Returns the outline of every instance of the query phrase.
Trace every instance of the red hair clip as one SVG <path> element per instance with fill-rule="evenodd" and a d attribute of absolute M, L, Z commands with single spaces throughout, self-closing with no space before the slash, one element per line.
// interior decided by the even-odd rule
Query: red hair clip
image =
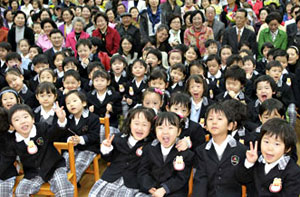
<path fill-rule="evenodd" d="M 156 88 L 154 88 L 154 91 L 162 96 L 163 94 L 163 93 L 160 89 Z"/>

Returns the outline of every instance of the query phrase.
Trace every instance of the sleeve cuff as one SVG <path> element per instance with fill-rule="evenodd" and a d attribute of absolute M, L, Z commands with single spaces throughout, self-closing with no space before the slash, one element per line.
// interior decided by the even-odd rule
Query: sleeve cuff
<path fill-rule="evenodd" d="M 254 166 L 254 163 L 249 162 L 246 158 L 244 164 L 245 168 L 247 168 L 248 169 Z"/>
<path fill-rule="evenodd" d="M 67 140 L 67 142 L 71 141 L 71 137 L 68 137 Z"/>
<path fill-rule="evenodd" d="M 170 190 L 166 184 L 161 184 L 161 185 L 165 190 L 167 195 L 168 194 L 170 193 Z"/>
<path fill-rule="evenodd" d="M 64 128 L 67 124 L 67 119 L 66 117 L 63 123 L 62 123 L 58 120 L 57 122 L 59 127 Z"/>
<path fill-rule="evenodd" d="M 85 141 L 83 136 L 78 137 L 80 138 L 80 140 L 79 144 L 84 145 L 85 145 Z"/>
<path fill-rule="evenodd" d="M 113 146 L 112 145 L 109 147 L 102 145 L 101 146 L 100 150 L 103 155 L 107 155 L 108 154 L 113 150 Z"/>

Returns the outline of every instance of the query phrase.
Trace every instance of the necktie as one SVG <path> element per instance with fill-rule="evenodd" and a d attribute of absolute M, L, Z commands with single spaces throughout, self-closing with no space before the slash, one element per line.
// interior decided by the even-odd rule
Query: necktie
<path fill-rule="evenodd" d="M 242 30 L 238 29 L 238 36 L 237 37 L 239 43 L 240 41 L 241 35 L 241 31 Z"/>

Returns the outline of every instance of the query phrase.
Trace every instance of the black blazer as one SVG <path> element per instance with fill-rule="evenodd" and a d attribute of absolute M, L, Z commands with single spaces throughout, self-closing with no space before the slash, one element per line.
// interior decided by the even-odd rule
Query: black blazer
<path fill-rule="evenodd" d="M 42 119 L 41 112 L 41 106 L 40 106 L 36 108 L 35 108 L 33 112 L 34 112 L 35 120 L 35 122 L 42 122 L 41 117 Z M 44 122 L 46 122 L 49 126 L 50 124 L 50 126 L 55 124 L 58 120 L 58 118 L 54 112 L 54 116 L 49 117 L 48 119 L 43 121 Z"/>
<path fill-rule="evenodd" d="M 114 139 L 112 142 L 113 150 L 109 154 L 103 155 L 101 152 L 101 157 L 105 160 L 112 163 L 107 167 L 102 176 L 101 179 L 111 183 L 115 181 L 121 177 L 123 177 L 125 186 L 129 188 L 133 188 L 138 189 L 139 185 L 137 179 L 137 171 L 140 165 L 141 157 L 144 153 L 143 147 L 150 142 L 152 138 L 148 137 L 142 141 L 138 141 L 134 147 L 130 148 L 128 142 L 129 135 L 119 133 L 115 135 Z M 137 149 L 142 149 L 142 155 L 137 154 Z"/>
<path fill-rule="evenodd" d="M 126 85 L 125 96 L 125 98 L 129 98 L 133 100 L 132 104 L 129 106 L 130 108 L 135 106 L 137 104 L 142 102 L 142 94 L 144 90 L 148 87 L 148 85 L 145 79 L 141 82 L 140 86 L 138 88 L 136 85 L 135 79 L 131 80 L 133 81 L 129 81 Z M 133 92 L 129 90 L 132 88 L 133 90 Z"/>
<path fill-rule="evenodd" d="M 256 37 L 255 33 L 245 27 L 244 28 L 241 38 L 240 37 L 240 42 L 238 42 L 237 37 L 236 27 L 234 26 L 235 27 L 231 27 L 225 30 L 222 42 L 222 45 L 229 45 L 232 47 L 234 55 L 238 53 L 238 47 L 241 41 L 247 41 L 250 43 L 252 50 L 254 54 L 257 54 L 257 46 Z"/>
<path fill-rule="evenodd" d="M 15 33 L 16 31 L 16 27 L 13 27 L 9 30 L 8 35 L 8 42 L 11 44 L 13 52 L 14 50 L 15 52 L 17 48 L 16 37 Z M 24 34 L 24 38 L 26 38 L 28 40 L 30 45 L 31 45 L 35 44 L 34 33 L 32 29 L 26 26 L 25 27 Z"/>
<path fill-rule="evenodd" d="M 245 157 L 246 151 L 246 147 L 235 140 L 232 137 L 224 152 L 220 162 L 219 160 L 213 144 L 211 140 L 205 144 L 202 145 L 196 149 L 196 153 L 195 162 L 196 172 L 194 176 L 193 197 L 204 197 L 208 196 L 211 197 L 215 196 L 234 197 L 240 197 L 242 193 L 241 190 L 241 186 L 242 186 L 234 176 L 235 168 L 242 163 Z"/>
<path fill-rule="evenodd" d="M 145 193 L 149 193 L 147 191 L 153 187 L 159 189 L 157 188 L 163 187 L 167 192 L 165 196 L 169 197 L 170 196 L 175 197 L 187 196 L 188 192 L 188 183 L 191 172 L 194 153 L 189 150 L 184 151 L 180 152 L 173 146 L 167 157 L 165 161 L 163 161 L 163 156 L 161 150 L 161 144 L 156 140 L 149 145 L 144 148 L 144 152 L 140 166 L 138 170 L 138 181 L 140 185 L 140 190 Z M 177 156 L 182 156 L 185 164 L 185 168 L 180 171 L 174 169 L 173 162 Z"/>
<path fill-rule="evenodd" d="M 289 159 L 288 163 L 282 163 L 278 164 L 273 168 L 266 175 L 264 170 L 265 164 L 260 161 L 261 156 L 252 168 L 247 169 L 244 165 L 244 160 L 242 165 L 238 166 L 236 173 L 236 176 L 242 184 L 248 183 L 252 181 L 254 182 L 256 196 L 262 196 L 283 197 L 298 197 L 300 193 L 300 168 L 293 159 Z M 270 190 L 270 186 L 273 182 L 275 178 L 281 178 L 282 185 L 282 189 L 277 193 L 272 193 Z"/>
<path fill-rule="evenodd" d="M 193 151 L 199 146 L 204 143 L 205 143 L 205 134 L 200 124 L 195 123 L 194 121 L 188 120 L 188 122 L 186 122 L 186 124 L 185 128 L 183 128 L 181 133 L 179 137 L 179 138 L 183 138 L 187 136 L 189 136 L 192 143 L 192 149 Z"/>
<path fill-rule="evenodd" d="M 47 56 L 49 63 L 50 68 L 55 69 L 56 69 L 56 66 L 54 64 L 54 58 L 53 60 L 55 53 L 53 49 L 53 47 L 49 49 L 44 52 L 45 55 Z M 64 49 L 66 48 L 61 48 Z"/>
<path fill-rule="evenodd" d="M 34 142 L 38 149 L 38 152 L 35 154 L 29 154 L 27 150 L 27 145 L 22 141 L 17 143 L 15 138 L 10 141 L 11 144 L 13 144 L 15 152 L 20 158 L 21 162 L 23 166 L 24 174 L 24 178 L 30 179 L 34 177 L 40 175 L 45 182 L 52 178 L 54 172 L 57 168 L 65 166 L 65 162 L 64 158 L 60 155 L 56 149 L 53 144 L 54 141 L 58 141 L 61 136 L 65 134 L 65 129 L 60 127 L 56 124 L 51 127 L 45 123 L 35 123 L 37 133 L 35 137 L 30 139 L 34 141 Z"/>

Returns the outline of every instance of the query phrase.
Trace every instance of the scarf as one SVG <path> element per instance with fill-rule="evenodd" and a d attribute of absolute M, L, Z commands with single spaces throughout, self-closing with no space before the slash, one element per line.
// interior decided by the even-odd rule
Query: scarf
<path fill-rule="evenodd" d="M 152 33 L 155 33 L 155 28 L 154 30 L 155 25 L 159 23 L 160 22 L 160 18 L 161 10 L 159 6 L 157 9 L 157 10 L 156 14 L 153 14 L 151 8 L 149 7 L 147 7 L 147 10 L 149 18 L 152 24 Z"/>

